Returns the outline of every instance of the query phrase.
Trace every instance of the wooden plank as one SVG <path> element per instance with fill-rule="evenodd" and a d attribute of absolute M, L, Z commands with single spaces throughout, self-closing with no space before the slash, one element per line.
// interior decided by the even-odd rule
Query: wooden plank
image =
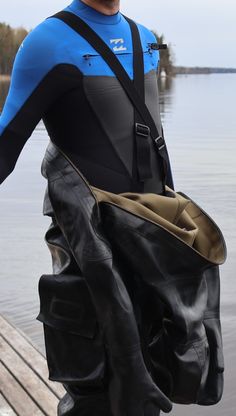
<path fill-rule="evenodd" d="M 0 415 L 3 416 L 17 416 L 13 409 L 11 408 L 5 399 L 0 392 Z"/>
<path fill-rule="evenodd" d="M 47 363 L 45 358 L 42 354 L 31 342 L 26 336 L 23 332 L 17 329 L 4 318 L 0 314 L 0 333 L 2 336 L 22 358 L 37 374 L 48 386 L 55 394 L 59 399 L 65 394 L 65 390 L 61 384 L 62 383 L 53 382 L 48 379 L 48 370 Z"/>
<path fill-rule="evenodd" d="M 10 345 L 0 336 L 0 354 L 1 360 L 3 364 L 14 377 L 22 387 L 28 394 L 34 400 L 45 415 L 50 416 L 55 416 L 57 408 L 58 400 L 52 391 L 48 389 L 48 387 L 22 359 Z M 8 401 L 11 402 L 12 399 Z"/>
<path fill-rule="evenodd" d="M 11 403 L 12 408 L 15 410 L 18 416 L 46 416 L 36 405 L 25 391 L 3 365 L 0 361 L 0 389 L 2 393 L 6 398 L 9 403 Z"/>

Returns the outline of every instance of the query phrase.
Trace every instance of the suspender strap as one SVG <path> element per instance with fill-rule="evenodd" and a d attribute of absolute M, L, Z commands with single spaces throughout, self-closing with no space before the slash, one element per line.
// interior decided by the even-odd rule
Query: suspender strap
<path fill-rule="evenodd" d="M 116 56 L 110 48 L 94 30 L 84 21 L 73 13 L 63 10 L 49 17 L 59 18 L 88 41 L 99 54 L 100 54 L 110 67 L 123 87 L 142 120 L 144 124 L 138 123 L 135 125 L 139 135 L 146 135 L 146 131 L 150 131 L 150 135 L 154 142 L 156 150 L 161 157 L 163 164 L 163 176 L 164 174 L 163 182 L 166 183 L 166 177 L 169 164 L 168 155 L 164 138 L 160 136 L 155 123 L 143 99 L 135 87 L 133 82 L 130 78 L 120 62 Z M 129 21 L 127 17 L 123 16 Z"/>
<path fill-rule="evenodd" d="M 150 134 L 150 130 L 143 125 L 143 120 L 136 108 L 134 108 L 134 127 L 135 149 L 133 161 L 134 161 L 133 168 L 133 176 L 138 182 L 135 186 L 135 190 L 139 187 L 140 192 L 142 192 L 144 184 L 140 182 L 152 177 L 151 160 L 151 151 L 149 141 Z M 138 28 L 134 21 L 125 16 L 130 26 L 131 30 L 133 45 L 133 72 L 134 70 L 133 82 L 134 86 L 140 95 L 141 99 L 145 102 L 145 89 L 144 68 L 144 64 L 143 51 L 139 33 Z M 136 179 L 136 172 L 138 176 Z"/>

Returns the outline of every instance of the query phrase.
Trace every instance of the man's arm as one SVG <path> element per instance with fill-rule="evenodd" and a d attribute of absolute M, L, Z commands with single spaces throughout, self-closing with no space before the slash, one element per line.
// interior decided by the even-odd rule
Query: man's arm
<path fill-rule="evenodd" d="M 55 58 L 56 54 L 57 42 L 54 38 L 53 30 L 50 33 L 50 25 L 44 21 L 31 32 L 27 36 L 19 48 L 14 61 L 10 86 L 7 98 L 0 117 L 0 183 L 2 183 L 13 170 L 20 154 L 26 142 L 32 133 L 39 121 L 55 99 L 61 94 L 62 90 L 61 83 L 56 84 L 54 75 L 56 66 L 58 66 Z"/>

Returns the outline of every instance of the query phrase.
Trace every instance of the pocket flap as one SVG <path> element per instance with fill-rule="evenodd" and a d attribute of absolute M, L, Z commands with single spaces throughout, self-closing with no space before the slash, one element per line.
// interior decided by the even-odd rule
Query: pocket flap
<path fill-rule="evenodd" d="M 78 275 L 66 274 L 45 274 L 40 277 L 39 282 L 40 312 L 36 319 L 55 328 L 68 332 L 81 335 L 88 338 L 92 338 L 95 336 L 97 325 L 97 320 L 96 313 L 86 281 L 84 277 Z"/>

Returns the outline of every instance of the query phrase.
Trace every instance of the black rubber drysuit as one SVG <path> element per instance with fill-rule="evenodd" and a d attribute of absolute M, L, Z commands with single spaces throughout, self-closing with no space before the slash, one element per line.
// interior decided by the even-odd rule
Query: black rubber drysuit
<path fill-rule="evenodd" d="M 165 412 L 171 410 L 171 401 L 183 403 L 213 404 L 220 400 L 223 386 L 223 363 L 219 311 L 219 283 L 218 266 L 225 260 L 225 246 L 223 236 L 214 222 L 191 200 L 167 188 L 166 196 L 149 193 L 143 195 L 132 193 L 114 194 L 89 185 L 81 173 L 66 155 L 51 142 L 47 149 L 42 165 L 42 174 L 49 180 L 44 203 L 44 214 L 53 218 L 45 237 L 52 254 L 54 275 L 43 275 L 40 280 L 41 311 L 39 317 L 44 323 L 50 379 L 63 382 L 69 392 L 59 404 L 59 415 L 85 415 L 144 416 L 157 415 L 160 407 Z"/>

